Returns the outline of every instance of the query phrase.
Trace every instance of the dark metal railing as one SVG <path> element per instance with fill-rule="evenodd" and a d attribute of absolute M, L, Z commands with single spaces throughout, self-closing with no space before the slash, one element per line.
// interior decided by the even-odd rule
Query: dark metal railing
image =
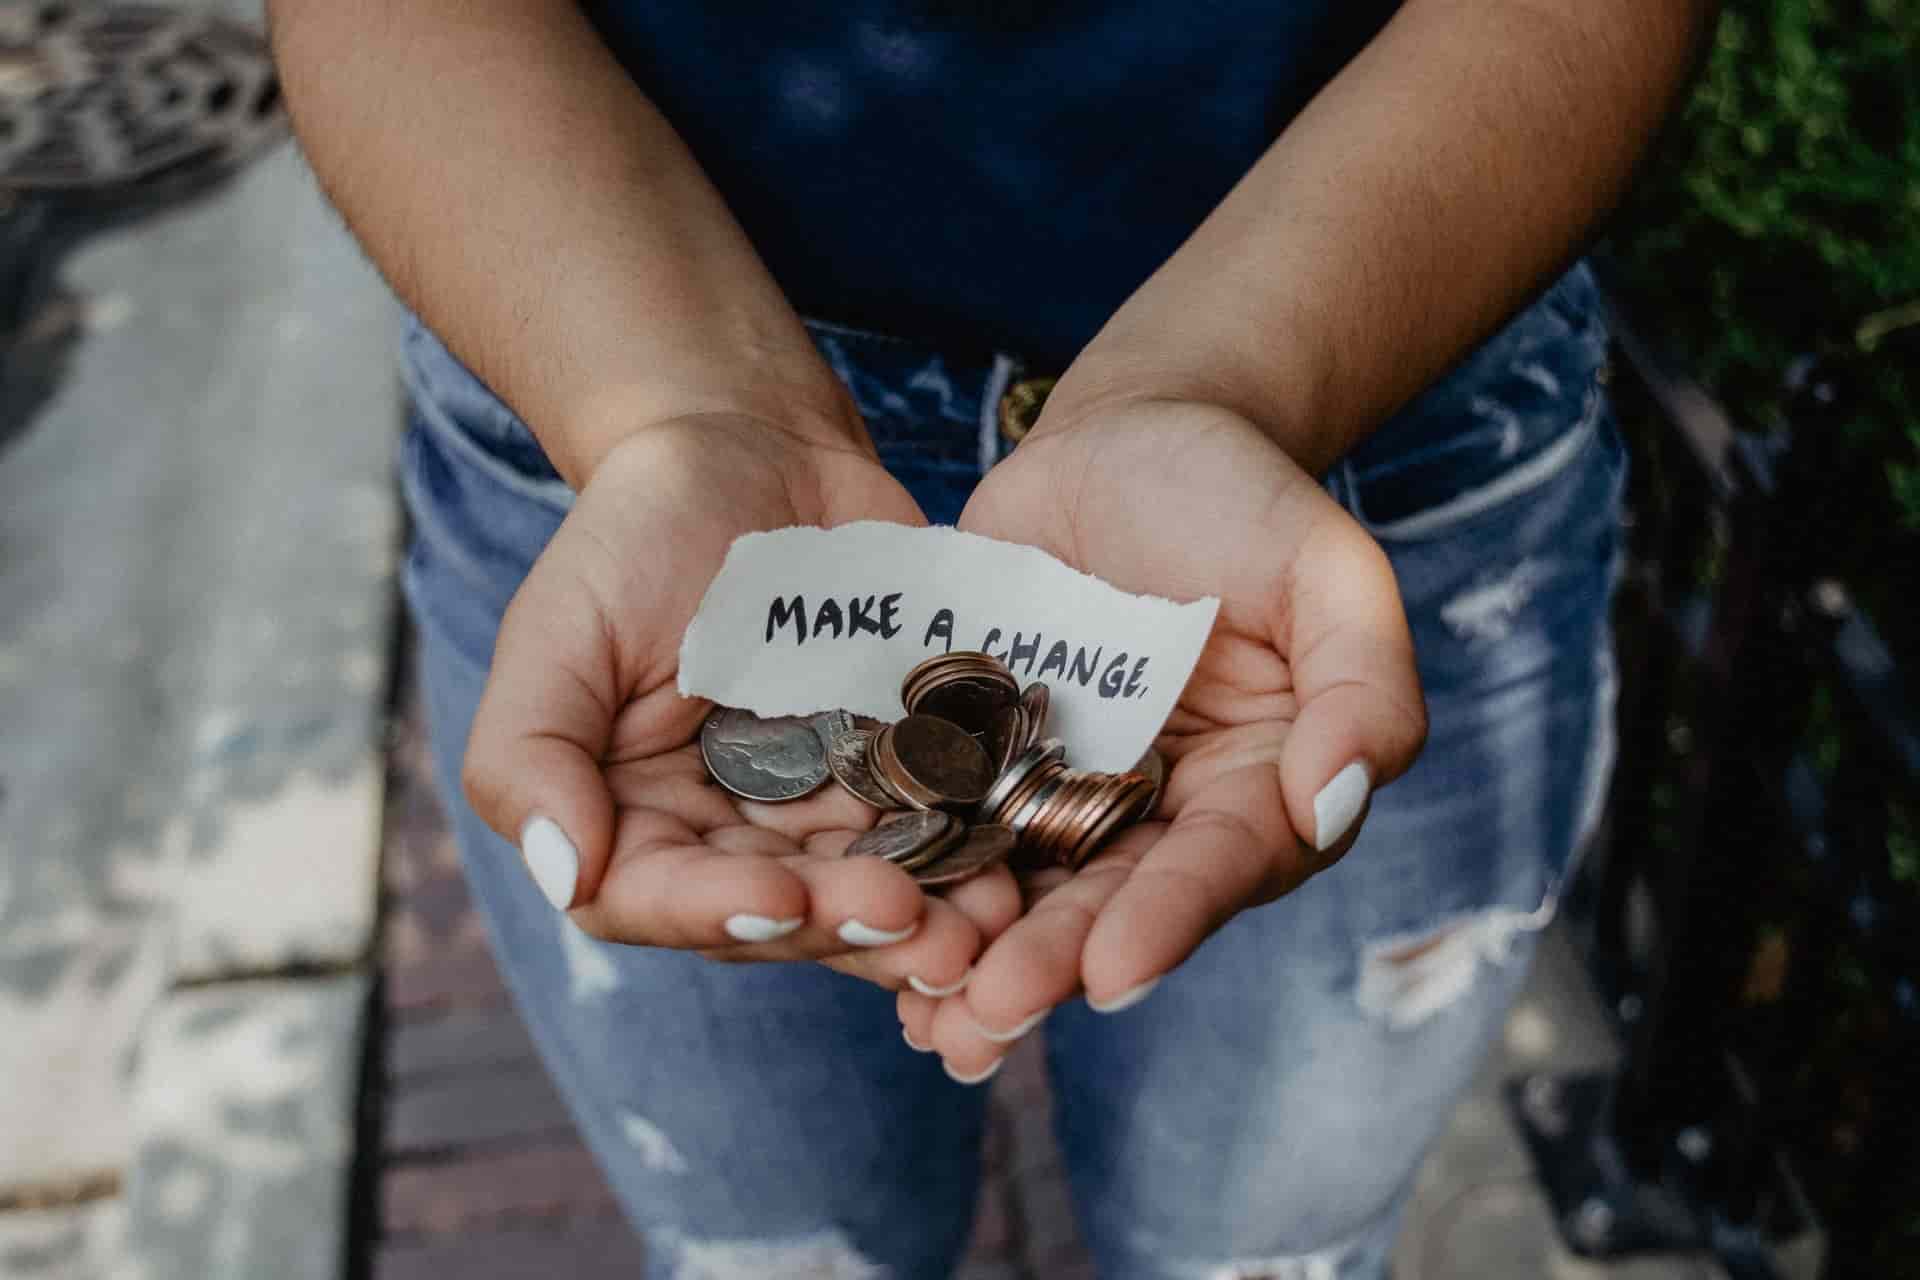
<path fill-rule="evenodd" d="M 1920 722 L 1898 663 L 1843 582 L 1822 524 L 1834 507 L 1832 389 L 1813 366 L 1795 371 L 1792 434 L 1739 432 L 1707 393 L 1666 363 L 1626 309 L 1616 305 L 1616 401 L 1634 453 L 1630 566 L 1615 617 L 1621 663 L 1620 756 L 1607 820 L 1569 899 L 1567 916 L 1626 1046 L 1620 1069 L 1609 1075 L 1515 1081 L 1509 1093 L 1570 1248 L 1589 1257 L 1675 1249 L 1710 1251 L 1734 1278 L 1920 1277 L 1920 1031 Z"/>

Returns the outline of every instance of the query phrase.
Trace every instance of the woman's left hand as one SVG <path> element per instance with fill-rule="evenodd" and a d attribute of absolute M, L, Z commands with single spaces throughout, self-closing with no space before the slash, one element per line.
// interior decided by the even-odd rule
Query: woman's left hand
<path fill-rule="evenodd" d="M 1033 883 L 1028 912 L 986 947 L 964 992 L 939 999 L 908 991 L 899 997 L 899 1012 L 909 1038 L 940 1053 L 956 1076 L 972 1078 L 989 1069 L 1015 1037 L 1056 1005 L 1084 991 L 1095 1007 L 1127 1004 L 1239 911 L 1274 900 L 1341 856 L 1357 835 L 1371 790 L 1406 771 L 1425 740 L 1426 720 L 1411 641 L 1391 567 L 1378 545 L 1313 479 L 1249 421 L 1219 406 L 1180 400 L 1138 400 L 1102 408 L 1063 426 L 1047 420 L 984 480 L 962 515 L 962 529 L 1036 546 L 1123 589 L 1175 598 L 1220 597 L 1220 615 L 1192 677 L 1158 742 L 1170 769 L 1157 812 L 1076 873 L 1048 872 Z"/>

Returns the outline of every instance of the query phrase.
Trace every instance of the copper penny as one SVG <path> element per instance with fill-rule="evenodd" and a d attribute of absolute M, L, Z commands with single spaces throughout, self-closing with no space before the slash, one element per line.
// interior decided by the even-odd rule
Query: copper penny
<path fill-rule="evenodd" d="M 950 852 L 914 872 L 914 879 L 924 888 L 956 884 L 974 877 L 1007 859 L 1017 841 L 1011 829 L 997 824 L 987 824 L 971 828 L 960 843 Z"/>
<path fill-rule="evenodd" d="M 1137 775 L 1120 775 L 1114 788 L 1116 793 L 1072 847 L 1062 850 L 1060 860 L 1076 870 L 1098 852 L 1108 839 L 1146 814 L 1153 793 L 1150 780 Z"/>
<path fill-rule="evenodd" d="M 882 753 L 882 764 L 897 764 L 897 772 L 888 768 L 888 780 L 909 799 L 936 807 L 971 807 L 980 803 L 995 779 L 985 748 L 961 726 L 931 715 L 914 714 L 902 719 L 884 733 L 891 751 Z"/>
<path fill-rule="evenodd" d="M 1029 746 L 1043 738 L 1050 707 L 1050 689 L 1044 682 L 1035 681 L 1027 686 L 1020 696 L 1020 702 L 1030 719 Z"/>
<path fill-rule="evenodd" d="M 939 811 L 920 811 L 901 815 L 862 834 L 849 844 L 844 856 L 875 856 L 897 864 L 916 862 L 917 857 L 939 847 L 941 843 L 959 825 L 952 816 Z"/>
<path fill-rule="evenodd" d="M 994 766 L 996 777 L 1004 774 L 1027 748 L 1032 737 L 1028 712 L 1020 702 L 1013 702 L 1002 707 L 993 714 L 990 730 L 985 743 Z"/>
<path fill-rule="evenodd" d="M 1167 773 L 1166 762 L 1155 747 L 1149 746 L 1131 772 L 1144 777 L 1152 783 L 1153 791 L 1145 813 L 1150 816 L 1157 807 L 1160 795 L 1164 785 Z"/>
<path fill-rule="evenodd" d="M 914 702 L 907 707 L 908 713 L 934 716 L 959 726 L 977 738 L 984 738 L 989 732 L 996 712 L 1018 698 L 1011 680 L 1005 682 L 968 675 L 939 683 L 917 695 Z"/>
<path fill-rule="evenodd" d="M 1044 764 L 1061 761 L 1064 757 L 1064 743 L 1057 739 L 1046 739 L 1031 746 L 1006 769 L 1002 771 L 980 806 L 980 816 L 987 821 L 1005 821 L 1007 803 L 1035 769 Z"/>

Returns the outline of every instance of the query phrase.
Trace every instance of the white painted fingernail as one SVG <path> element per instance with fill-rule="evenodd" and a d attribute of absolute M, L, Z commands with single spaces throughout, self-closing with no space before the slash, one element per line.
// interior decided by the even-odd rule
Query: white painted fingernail
<path fill-rule="evenodd" d="M 750 914 L 737 914 L 728 918 L 723 924 L 728 935 L 739 941 L 753 943 L 767 942 L 786 937 L 800 928 L 803 922 L 803 918 L 776 919 Z"/>
<path fill-rule="evenodd" d="M 1365 761 L 1355 761 L 1344 768 L 1322 787 L 1314 799 L 1315 847 L 1324 852 L 1345 836 L 1365 805 L 1371 788 L 1370 774 Z"/>
<path fill-rule="evenodd" d="M 1052 1009 L 1042 1009 L 1009 1030 L 1003 1031 L 995 1031 L 982 1026 L 976 1021 L 975 1026 L 984 1037 L 998 1043 L 1008 1043 L 1019 1039 L 1027 1034 L 1040 1024 L 1050 1013 Z"/>
<path fill-rule="evenodd" d="M 913 1039 L 907 1028 L 902 1026 L 902 1038 L 908 1046 L 915 1051 L 921 1053 L 931 1052 L 931 1047 L 917 1042 Z"/>
<path fill-rule="evenodd" d="M 1101 1001 L 1088 997 L 1087 1003 L 1094 1011 L 1104 1014 L 1114 1014 L 1130 1008 L 1140 1003 L 1157 987 L 1162 978 L 1155 977 L 1105 1001 Z"/>
<path fill-rule="evenodd" d="M 927 983 L 915 976 L 909 976 L 908 981 L 912 989 L 928 997 L 940 998 L 953 995 L 965 988 L 973 971 L 970 967 L 958 980 L 949 986 L 939 987 Z"/>
<path fill-rule="evenodd" d="M 576 848 L 557 823 L 543 816 L 529 818 L 521 830 L 520 840 L 521 852 L 536 885 L 555 908 L 564 911 L 572 905 L 577 885 L 579 858 Z"/>
<path fill-rule="evenodd" d="M 943 1068 L 952 1080 L 965 1085 L 975 1085 L 985 1081 L 997 1073 L 1004 1062 L 1004 1058 L 996 1058 L 991 1064 L 976 1074 L 969 1076 L 955 1071 L 952 1066 L 943 1059 Z"/>
<path fill-rule="evenodd" d="M 864 947 L 877 947 L 905 940 L 915 932 L 919 923 L 917 919 L 901 930 L 887 931 L 870 926 L 856 919 L 849 919 L 838 928 L 838 936 L 849 945 Z"/>

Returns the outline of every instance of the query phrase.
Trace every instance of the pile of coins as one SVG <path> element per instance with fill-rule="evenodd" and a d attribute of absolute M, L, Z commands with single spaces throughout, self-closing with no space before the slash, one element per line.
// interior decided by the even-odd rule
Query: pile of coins
<path fill-rule="evenodd" d="M 801 798 L 832 779 L 862 802 L 893 815 L 851 843 L 848 856 L 883 856 L 929 887 L 959 883 L 1018 853 L 1025 865 L 1079 867 L 1119 831 L 1153 811 L 1164 775 L 1164 764 L 1151 748 L 1132 772 L 1109 774 L 1070 769 L 1060 740 L 1043 737 L 1051 697 L 1044 682 L 1022 688 L 1004 664 L 981 652 L 959 652 L 930 658 L 909 672 L 900 691 L 907 716 L 891 725 L 835 710 L 810 717 L 759 717 L 740 709 L 716 708 L 700 732 L 701 752 L 712 777 L 729 792 L 754 801 L 777 802 Z"/>

